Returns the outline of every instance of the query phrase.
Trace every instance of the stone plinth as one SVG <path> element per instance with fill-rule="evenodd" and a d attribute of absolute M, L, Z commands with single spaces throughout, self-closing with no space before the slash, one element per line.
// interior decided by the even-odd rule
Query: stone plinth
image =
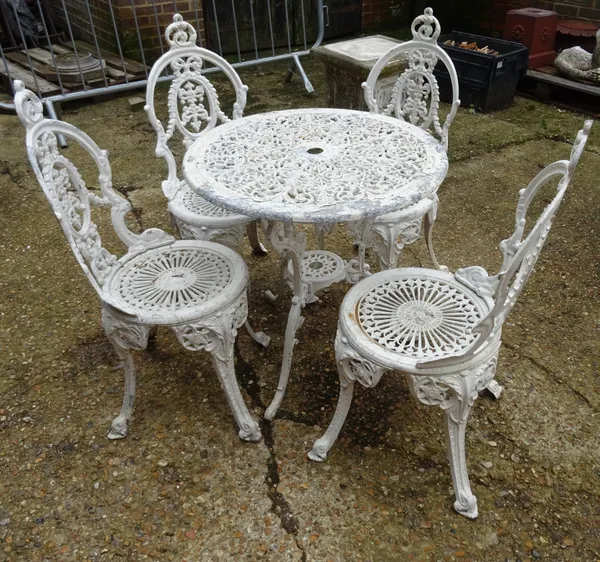
<path fill-rule="evenodd" d="M 325 63 L 326 82 L 328 90 L 328 107 L 363 110 L 367 110 L 361 85 L 367 78 L 370 71 L 378 59 L 401 41 L 380 35 L 366 37 L 340 42 L 315 48 L 310 52 Z M 398 75 L 406 66 L 405 58 L 390 62 L 383 71 L 377 83 L 376 97 L 381 108 L 389 101 L 393 86 Z"/>

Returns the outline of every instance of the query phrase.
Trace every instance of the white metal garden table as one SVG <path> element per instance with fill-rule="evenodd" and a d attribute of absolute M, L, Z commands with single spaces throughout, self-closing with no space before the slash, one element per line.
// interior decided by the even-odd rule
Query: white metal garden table
<path fill-rule="evenodd" d="M 301 309 L 315 298 L 315 291 L 345 278 L 351 282 L 359 281 L 365 268 L 354 260 L 346 262 L 331 252 L 306 252 L 306 234 L 294 231 L 294 223 L 311 223 L 323 227 L 343 222 L 364 220 L 368 228 L 370 218 L 411 207 L 435 193 L 446 175 L 449 166 L 444 146 L 424 130 L 396 118 L 358 111 L 339 109 L 298 109 L 253 115 L 228 122 L 208 132 L 192 144 L 184 157 L 183 172 L 187 182 L 200 196 L 219 206 L 263 221 L 269 240 L 282 259 L 282 278 L 287 277 L 294 294 L 287 324 L 280 377 L 276 394 L 264 416 L 271 420 L 282 401 L 289 377 L 296 331 L 302 323 Z M 312 269 L 316 261 L 320 269 Z"/>

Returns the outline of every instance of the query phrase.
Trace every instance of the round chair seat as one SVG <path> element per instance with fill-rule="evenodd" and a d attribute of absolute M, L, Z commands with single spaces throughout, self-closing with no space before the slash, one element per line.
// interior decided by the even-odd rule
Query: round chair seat
<path fill-rule="evenodd" d="M 110 295 L 112 305 L 129 314 L 135 315 L 140 322 L 154 324 L 171 324 L 205 317 L 228 305 L 246 288 L 248 276 L 247 268 L 242 258 L 232 250 L 220 244 L 203 241 L 178 241 L 171 244 L 147 250 L 122 261 L 105 288 Z"/>
<path fill-rule="evenodd" d="M 383 365 L 399 370 L 415 371 L 417 362 L 431 361 L 465 353 L 478 337 L 471 331 L 490 310 L 492 303 L 457 281 L 452 274 L 442 271 L 417 268 L 404 268 L 381 272 L 365 279 L 354 286 L 345 297 L 340 312 L 340 325 L 342 336 L 348 338 L 350 344 L 368 357 Z"/>
<path fill-rule="evenodd" d="M 251 218 L 228 210 L 213 204 L 203 198 L 190 188 L 186 181 L 182 181 L 178 192 L 173 200 L 169 202 L 169 210 L 175 217 L 193 225 L 197 223 L 201 226 L 213 223 L 219 226 L 232 226 L 251 222 Z"/>

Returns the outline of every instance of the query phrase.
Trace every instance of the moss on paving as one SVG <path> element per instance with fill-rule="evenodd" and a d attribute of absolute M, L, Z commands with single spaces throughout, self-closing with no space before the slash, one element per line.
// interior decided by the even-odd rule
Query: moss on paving
<path fill-rule="evenodd" d="M 587 561 L 600 560 L 598 405 L 600 294 L 598 234 L 600 230 L 600 126 L 595 128 L 533 277 L 505 326 L 497 377 L 506 392 L 498 402 L 484 395 L 476 402 L 467 432 L 469 469 L 481 516 L 473 523 L 455 514 L 440 409 L 422 407 L 410 398 L 403 376 L 387 375 L 375 390 L 358 389 L 348 420 L 327 464 L 307 462 L 306 453 L 332 417 L 338 390 L 333 344 L 337 314 L 346 286 L 334 286 L 305 311 L 306 322 L 299 332 L 289 390 L 278 419 L 265 428 L 266 443 L 241 444 L 207 354 L 184 352 L 169 332 L 161 332 L 147 353 L 137 354 L 138 396 L 129 437 L 114 443 L 104 437 L 122 399 L 122 371 L 101 329 L 98 301 L 75 261 L 26 161 L 22 127 L 13 115 L 0 118 L 0 242 L 2 266 L 0 278 L 0 561 L 268 560 L 362 561 Z M 492 271 L 501 263 L 497 244 L 512 231 L 517 194 L 544 165 L 567 156 L 583 116 L 518 97 L 510 108 L 486 116 L 461 109 L 450 132 L 450 171 L 439 193 L 441 202 L 435 233 L 438 258 L 452 268 L 479 263 Z M 115 185 L 135 207 L 134 228 L 170 227 L 160 183 L 167 169 L 154 155 L 155 138 L 144 112 L 132 112 L 125 97 L 64 107 L 63 118 L 87 131 L 111 155 Z M 264 302 L 262 291 L 277 285 L 277 256 L 252 257 L 246 244 L 241 250 L 251 270 L 250 316 L 254 325 L 273 336 L 270 348 L 262 351 L 242 332 L 238 338 L 237 372 L 250 408 L 259 418 L 276 387 L 287 309 Z M 297 79 L 284 85 L 285 64 L 243 70 L 242 79 L 250 86 L 247 113 L 326 105 L 323 66 L 306 60 L 306 68 L 318 94 L 306 95 Z M 327 239 L 328 248 L 351 257 L 353 245 L 340 226 Z M 403 265 L 428 265 L 425 245 L 420 241 L 404 250 Z M 85 160 L 80 169 L 88 175 L 93 167 Z M 114 236 L 107 236 L 108 245 L 118 247 Z"/>

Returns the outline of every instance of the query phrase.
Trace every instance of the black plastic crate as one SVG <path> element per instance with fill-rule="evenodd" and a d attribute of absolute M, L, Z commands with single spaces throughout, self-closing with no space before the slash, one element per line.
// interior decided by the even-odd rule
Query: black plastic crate
<path fill-rule="evenodd" d="M 438 40 L 439 46 L 445 50 L 452 59 L 458 75 L 460 88 L 459 96 L 463 107 L 473 107 L 477 110 L 487 112 L 505 107 L 511 103 L 515 95 L 518 81 L 527 74 L 529 50 L 523 44 L 466 33 L 453 31 L 452 33 L 442 35 Z M 439 62 L 434 72 L 439 85 L 441 100 L 450 103 L 452 98 L 451 84 L 446 67 Z M 499 55 L 486 54 L 444 44 L 449 39 L 457 43 L 468 42 L 476 42 L 479 48 L 486 47 L 498 51 Z"/>

